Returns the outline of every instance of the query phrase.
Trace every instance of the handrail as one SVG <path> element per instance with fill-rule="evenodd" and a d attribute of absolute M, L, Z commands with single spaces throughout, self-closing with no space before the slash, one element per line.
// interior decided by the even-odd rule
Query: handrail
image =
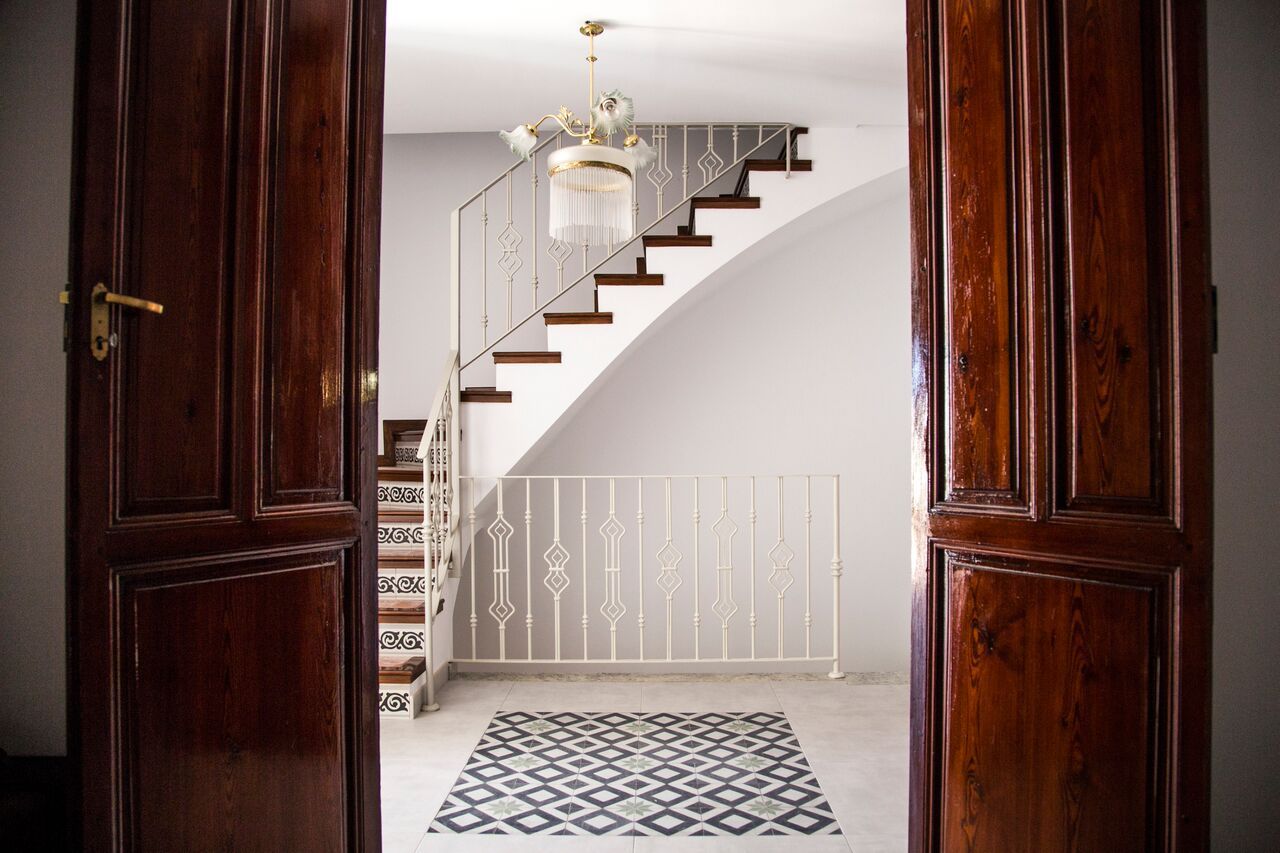
<path fill-rule="evenodd" d="M 691 192 L 643 229 L 637 231 L 634 235 L 597 263 L 561 291 L 514 324 L 504 333 L 491 342 L 475 355 L 461 364 L 460 370 L 464 370 L 489 353 L 504 340 L 532 319 L 540 314 L 584 281 L 588 279 L 599 269 L 620 254 L 637 240 L 641 239 L 683 206 L 724 176 L 735 167 L 744 162 L 760 149 L 772 142 L 779 134 L 789 133 L 793 124 L 781 124 L 768 136 L 759 141 L 756 145 L 725 166 L 721 172 Z M 462 208 L 485 192 L 482 190 L 457 209 L 453 214 L 458 215 Z M 710 123 L 700 126 L 719 127 L 731 127 L 735 125 Z M 491 187 L 510 172 L 501 176 L 488 186 Z M 455 317 L 455 322 L 460 325 L 460 317 Z"/>
<path fill-rule="evenodd" d="M 430 444 L 434 438 L 435 432 L 434 426 L 438 423 L 444 403 L 450 393 L 450 387 L 459 359 L 458 350 L 450 350 L 446 362 L 445 369 L 442 373 L 442 379 L 438 386 L 427 412 L 427 416 L 417 454 L 418 460 L 426 460 Z"/>

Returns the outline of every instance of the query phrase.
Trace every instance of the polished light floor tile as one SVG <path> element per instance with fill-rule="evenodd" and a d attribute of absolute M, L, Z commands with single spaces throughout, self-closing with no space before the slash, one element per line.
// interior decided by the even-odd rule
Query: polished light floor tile
<path fill-rule="evenodd" d="M 839 836 L 839 825 L 784 714 L 777 712 L 709 712 L 569 711 L 547 712 L 504 710 L 495 715 L 431 825 L 430 834 L 601 836 Z"/>

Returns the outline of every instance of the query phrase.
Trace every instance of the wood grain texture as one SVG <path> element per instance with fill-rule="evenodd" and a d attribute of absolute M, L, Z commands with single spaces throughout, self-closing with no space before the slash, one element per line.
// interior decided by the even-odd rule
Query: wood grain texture
<path fill-rule="evenodd" d="M 223 2 L 188 8 L 172 4 L 138 4 L 128 53 L 130 113 L 121 165 L 125 186 L 120 222 L 128 294 L 164 304 L 164 315 L 118 309 L 119 343 L 115 360 L 126 395 L 117 409 L 118 518 L 230 511 L 230 378 L 232 278 L 226 246 L 234 228 L 233 189 L 228 180 L 239 44 L 233 29 L 237 3 Z M 207 346 L 189 345 L 198 338 Z"/>
<path fill-rule="evenodd" d="M 267 506 L 336 502 L 347 498 L 351 489 L 344 477 L 344 459 L 331 451 L 343 445 L 346 397 L 352 392 L 344 366 L 350 281 L 345 266 L 347 231 L 347 188 L 349 117 L 350 8 L 347 0 L 291 0 L 283 10 L 273 78 L 277 128 L 270 151 L 268 208 L 270 212 L 263 328 L 264 357 L 262 387 L 270 418 L 264 423 L 262 502 Z"/>
<path fill-rule="evenodd" d="M 1137 574 L 1125 583 L 1080 580 L 1078 567 L 1027 564 L 1016 561 L 950 554 L 939 571 L 946 572 L 950 618 L 945 653 L 951 724 L 943 748 L 943 850 L 1150 850 L 1153 735 L 1157 727 L 1154 685 L 1159 667 L 1154 646 L 1157 594 L 1151 580 Z"/>
<path fill-rule="evenodd" d="M 1170 322 L 1167 306 L 1168 255 L 1166 163 L 1160 145 L 1168 126 L 1158 74 L 1144 72 L 1143 58 L 1159 54 L 1160 24 L 1155 5 L 1056 2 L 1051 13 L 1050 69 L 1058 81 L 1061 100 L 1056 149 L 1070 154 L 1056 162 L 1061 212 L 1059 294 L 1064 310 L 1058 357 L 1060 404 L 1069 417 L 1059 441 L 1060 510 L 1169 516 L 1170 457 L 1161 424 L 1169 417 Z"/>
<path fill-rule="evenodd" d="M 939 471 L 938 502 L 1025 507 L 1025 407 L 1019 399 L 1025 384 L 1025 356 L 1019 324 L 1027 286 L 1013 251 L 1019 240 L 1016 190 L 1019 183 L 1014 98 L 1017 67 L 1011 6 L 973 0 L 944 4 L 940 24 L 944 151 L 940 187 L 945 204 L 945 298 L 950 310 L 939 346 L 946 357 L 945 471 Z"/>
<path fill-rule="evenodd" d="M 255 565 L 210 567 L 192 577 L 183 565 L 168 565 L 161 571 L 122 574 L 119 604 L 123 634 L 119 665 L 123 685 L 121 716 L 129 765 L 127 826 L 123 832 L 130 848 L 142 850 L 253 849 L 341 850 L 344 833 L 343 757 L 336 725 L 344 719 L 340 659 L 343 564 L 341 554 L 315 554 L 316 562 L 288 558 L 283 567 L 271 560 Z M 262 647 L 265 637 L 274 638 L 269 651 Z M 295 743 L 296 756 L 281 750 Z"/>
<path fill-rule="evenodd" d="M 1207 838 L 1208 627 L 1212 545 L 1210 340 L 1204 160 L 1204 4 L 1169 0 L 1012 0 L 909 0 L 908 32 L 913 318 L 913 571 L 910 850 L 1202 850 Z"/>
<path fill-rule="evenodd" d="M 84 0 L 81 4 L 75 123 L 67 439 L 68 740 L 76 849 L 377 849 L 380 844 L 377 683 L 376 433 L 377 297 L 385 8 L 381 0 L 260 0 L 206 4 Z M 89 292 L 98 280 L 117 291 L 165 302 L 164 315 L 115 319 L 121 345 L 101 364 L 88 354 Z"/>

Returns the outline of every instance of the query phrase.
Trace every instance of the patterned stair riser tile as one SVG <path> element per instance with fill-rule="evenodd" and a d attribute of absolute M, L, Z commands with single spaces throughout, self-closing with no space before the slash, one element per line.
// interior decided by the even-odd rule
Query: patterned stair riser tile
<path fill-rule="evenodd" d="M 495 716 L 432 825 L 430 832 L 503 834 L 705 836 L 840 834 L 838 824 L 785 716 L 780 713 L 557 713 L 501 712 Z"/>

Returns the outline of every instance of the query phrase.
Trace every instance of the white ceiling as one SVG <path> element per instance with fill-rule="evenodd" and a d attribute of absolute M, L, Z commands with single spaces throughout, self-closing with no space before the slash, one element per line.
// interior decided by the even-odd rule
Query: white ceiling
<path fill-rule="evenodd" d="M 395 133 L 494 130 L 529 121 L 564 104 L 581 114 L 586 106 L 586 39 L 576 31 L 586 18 L 603 22 L 607 29 L 596 41 L 597 91 L 618 87 L 635 99 L 638 121 L 787 121 L 816 127 L 905 122 L 905 0 L 597 0 L 590 2 L 388 0 L 386 132 Z"/>

